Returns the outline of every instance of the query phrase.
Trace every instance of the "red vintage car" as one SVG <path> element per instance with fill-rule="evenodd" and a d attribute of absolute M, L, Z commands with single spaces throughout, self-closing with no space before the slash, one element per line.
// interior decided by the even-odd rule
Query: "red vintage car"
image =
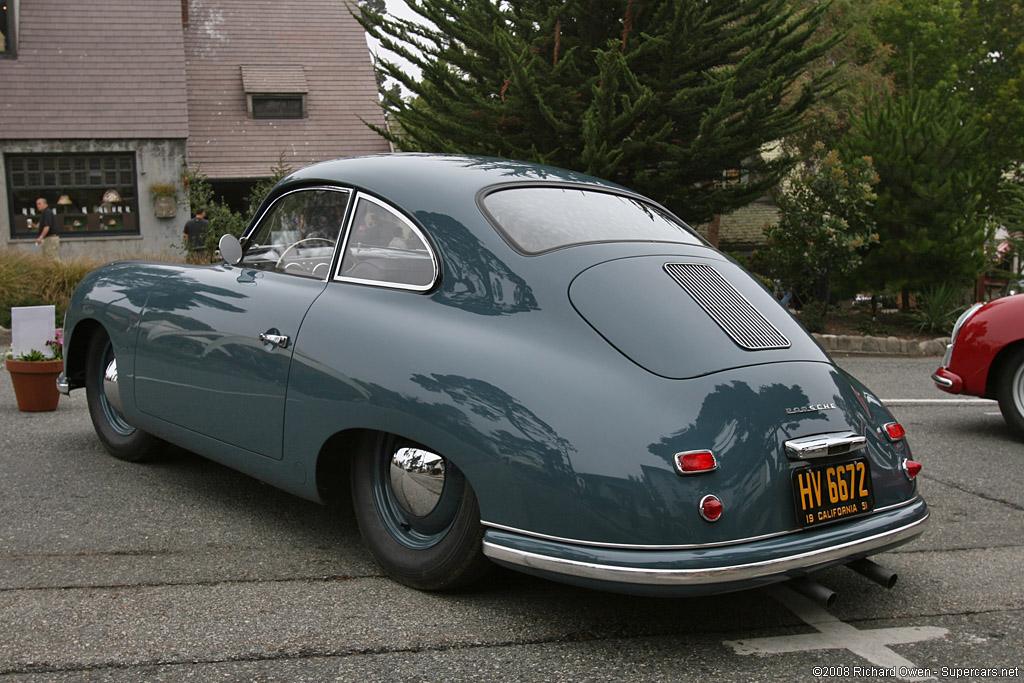
<path fill-rule="evenodd" d="M 1024 439 L 1024 294 L 1017 294 L 974 306 L 961 315 L 952 331 L 952 341 L 947 350 L 941 366 L 932 376 L 937 386 L 948 393 L 973 395 L 997 400 L 1007 425 L 1020 437 Z"/>

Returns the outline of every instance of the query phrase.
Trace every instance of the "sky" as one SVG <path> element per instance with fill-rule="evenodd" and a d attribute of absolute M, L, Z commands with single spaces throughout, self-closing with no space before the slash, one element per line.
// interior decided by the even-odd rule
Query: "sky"
<path fill-rule="evenodd" d="M 367 40 L 371 53 L 375 55 L 382 56 L 388 55 L 389 59 L 397 63 L 402 66 L 402 70 L 409 74 L 415 79 L 419 79 L 419 70 L 406 61 L 393 55 L 389 55 L 384 51 L 380 49 L 377 41 L 369 36 L 367 36 Z M 420 19 L 419 15 L 409 9 L 403 0 L 386 0 L 386 5 L 388 14 L 396 17 L 415 21 Z"/>

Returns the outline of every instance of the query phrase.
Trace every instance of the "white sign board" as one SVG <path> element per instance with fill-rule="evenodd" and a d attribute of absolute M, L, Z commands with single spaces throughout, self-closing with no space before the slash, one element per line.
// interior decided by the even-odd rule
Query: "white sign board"
<path fill-rule="evenodd" d="M 17 307 L 11 308 L 12 330 L 12 346 L 14 358 L 37 349 L 46 357 L 51 358 L 55 355 L 47 342 L 55 340 L 55 308 L 52 304 L 43 306 Z"/>

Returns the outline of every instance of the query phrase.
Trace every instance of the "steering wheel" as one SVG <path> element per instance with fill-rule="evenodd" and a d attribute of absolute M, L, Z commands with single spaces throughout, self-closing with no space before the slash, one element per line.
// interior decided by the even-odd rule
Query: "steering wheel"
<path fill-rule="evenodd" d="M 297 247 L 305 243 L 312 242 L 322 242 L 333 248 L 336 243 L 335 241 L 327 238 L 317 237 L 310 237 L 299 240 L 288 247 L 283 251 L 275 265 L 275 269 L 280 269 L 285 258 L 288 253 Z"/>

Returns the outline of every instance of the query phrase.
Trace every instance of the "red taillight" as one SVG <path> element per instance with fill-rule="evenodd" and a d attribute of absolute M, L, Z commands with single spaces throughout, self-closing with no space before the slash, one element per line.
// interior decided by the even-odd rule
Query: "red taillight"
<path fill-rule="evenodd" d="M 906 436 L 906 430 L 898 423 L 894 422 L 884 425 L 884 428 L 890 440 L 896 441 Z"/>
<path fill-rule="evenodd" d="M 709 522 L 714 522 L 719 519 L 723 511 L 723 506 L 720 500 L 715 495 L 707 495 L 700 501 L 699 510 L 700 516 L 705 520 Z"/>
<path fill-rule="evenodd" d="M 922 468 L 922 464 L 905 458 L 902 463 L 904 471 L 909 479 L 915 478 Z"/>
<path fill-rule="evenodd" d="M 674 461 L 677 472 L 684 475 L 691 474 L 697 474 L 705 472 L 709 472 L 717 469 L 717 462 L 712 452 L 705 450 L 695 451 L 677 453 L 674 457 Z"/>

